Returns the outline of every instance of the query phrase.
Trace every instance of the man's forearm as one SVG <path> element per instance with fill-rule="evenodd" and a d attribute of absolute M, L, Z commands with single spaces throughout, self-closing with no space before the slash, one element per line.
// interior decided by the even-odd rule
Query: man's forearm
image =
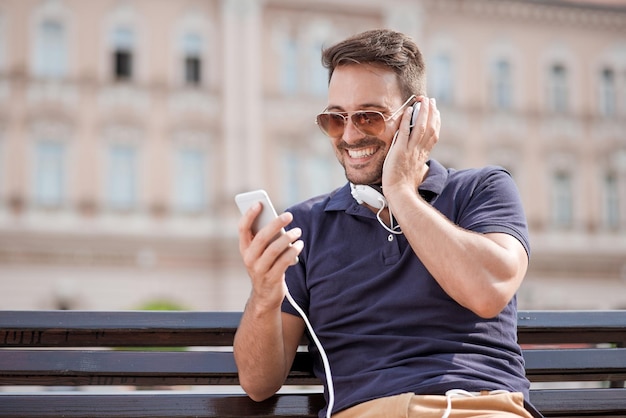
<path fill-rule="evenodd" d="M 282 385 L 286 376 L 286 359 L 282 325 L 281 313 L 280 309 L 266 310 L 258 310 L 252 298 L 246 306 L 234 340 L 234 354 L 239 373 L 240 383 L 248 395 L 256 401 L 260 401 L 273 395 Z"/>

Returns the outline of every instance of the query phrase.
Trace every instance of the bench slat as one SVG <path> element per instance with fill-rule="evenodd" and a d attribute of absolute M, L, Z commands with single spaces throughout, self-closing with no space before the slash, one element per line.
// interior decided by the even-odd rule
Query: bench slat
<path fill-rule="evenodd" d="M 42 350 L 16 350 L 5 350 L 0 353 L 0 384 L 7 385 L 57 384 L 62 385 L 232 385 L 238 384 L 237 371 L 232 352 L 153 352 L 76 350 L 70 351 Z M 567 381 L 570 376 L 574 380 L 626 380 L 626 349 L 569 349 L 565 350 L 524 350 L 527 376 L 533 381 Z M 299 352 L 287 382 L 291 385 L 320 384 L 311 372 L 311 359 L 307 352 Z"/>
<path fill-rule="evenodd" d="M 324 405 L 322 394 L 294 395 L 277 395 L 263 402 L 254 402 L 245 395 L 220 395 L 177 393 L 139 394 L 43 394 L 35 395 L 10 395 L 0 394 L 0 417 L 26 418 L 79 417 L 123 417 L 128 418 L 141 417 L 162 418 L 175 417 L 179 418 L 188 417 L 208 418 L 212 417 L 229 418 L 253 417 L 258 418 L 281 417 L 317 418 L 317 413 Z"/>
<path fill-rule="evenodd" d="M 241 317 L 241 312 L 219 312 L 123 311 L 103 312 L 81 311 L 5 311 L 0 314 L 0 345 L 10 347 L 87 347 L 91 346 L 104 347 L 129 346 L 231 346 L 235 332 Z"/>
<path fill-rule="evenodd" d="M 233 336 L 241 318 L 241 312 L 186 312 L 130 311 L 108 312 L 76 311 L 3 311 L 0 317 L 0 345 L 7 347 L 44 347 L 48 346 L 67 347 L 71 346 L 82 347 L 96 346 L 100 347 L 131 346 L 207 346 L 232 345 Z M 518 336 L 520 344 L 607 343 L 626 343 L 626 311 L 519 311 L 518 316 Z"/>
<path fill-rule="evenodd" d="M 145 386 L 168 385 L 239 385 L 237 370 L 232 352 L 154 352 L 73 350 L 69 351 L 43 350 L 0 350 L 0 385 L 128 385 Z M 312 363 L 309 354 L 301 351 L 297 356 L 287 381 L 287 385 L 316 385 L 321 382 L 311 374 Z"/>
<path fill-rule="evenodd" d="M 590 380 L 607 381 L 618 381 L 626 379 L 626 349 L 560 349 L 556 350 L 525 350 L 523 353 L 526 365 L 526 373 L 529 380 L 537 382 L 564 381 L 586 381 Z"/>
<path fill-rule="evenodd" d="M 537 344 L 596 343 L 621 343 L 623 347 L 626 342 L 626 310 L 616 311 L 518 311 L 518 337 L 520 344 Z"/>
<path fill-rule="evenodd" d="M 566 417 L 590 415 L 595 416 L 616 416 L 623 417 L 626 415 L 626 389 L 577 389 L 555 390 L 542 389 L 540 390 L 532 390 L 530 394 L 530 401 L 546 416 L 562 416 Z"/>
<path fill-rule="evenodd" d="M 173 393 L 83 394 L 64 394 L 44 393 L 36 395 L 0 394 L 0 417 L 40 418 L 53 417 L 77 417 L 94 416 L 94 405 L 98 405 L 97 410 L 97 417 L 119 417 L 121 412 L 127 418 L 150 416 L 154 418 L 167 417 L 252 417 L 317 417 L 317 411 L 325 405 L 321 394 L 291 395 L 278 395 L 260 403 L 252 401 L 245 395 L 215 395 L 195 393 Z M 535 390 L 531 392 L 531 402 L 548 417 L 569 416 L 582 416 L 601 412 L 603 416 L 624 416 L 624 401 L 625 389 L 569 389 L 567 390 Z M 577 415 L 571 413 L 576 410 Z"/>

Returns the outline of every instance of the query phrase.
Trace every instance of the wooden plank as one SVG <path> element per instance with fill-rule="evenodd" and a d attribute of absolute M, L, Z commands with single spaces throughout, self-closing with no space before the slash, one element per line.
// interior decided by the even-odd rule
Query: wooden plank
<path fill-rule="evenodd" d="M 290 417 L 317 418 L 317 411 L 324 406 L 322 394 L 278 395 L 263 402 L 254 402 L 244 395 L 213 395 L 193 393 L 125 394 L 56 394 L 20 395 L 0 393 L 0 417 L 7 418 L 99 417 L 104 418 L 114 417 L 135 418 L 143 417 L 160 418 L 175 417 L 179 418 L 188 417 L 208 418 L 213 417 L 229 418 L 256 417 L 260 418 L 279 417 L 286 418 Z"/>
<path fill-rule="evenodd" d="M 159 352 L 64 350 L 15 350 L 0 351 L 0 385 L 68 385 L 72 386 L 89 385 L 126 385 L 141 386 L 184 385 L 239 385 L 237 371 L 232 352 Z M 319 385 L 319 380 L 311 374 L 312 362 L 307 352 L 297 353 L 297 358 L 287 381 L 287 385 Z"/>
<path fill-rule="evenodd" d="M 238 385 L 237 371 L 232 352 L 195 351 L 191 352 L 143 352 L 72 350 L 15 350 L 0 351 L 0 384 L 7 385 L 165 385 Z M 544 382 L 549 381 L 626 380 L 626 349 L 587 349 L 583 350 L 524 350 L 527 375 L 530 380 Z M 312 374 L 312 361 L 308 353 L 299 352 L 287 383 L 293 385 L 320 383 Z"/>
<path fill-rule="evenodd" d="M 246 395 L 214 395 L 195 393 L 142 393 L 130 392 L 126 394 L 64 394 L 46 393 L 31 395 L 0 393 L 0 418 L 21 418 L 84 417 L 88 416 L 137 418 L 142 417 L 162 418 L 169 417 L 220 417 L 224 418 L 255 417 L 316 417 L 319 409 L 323 407 L 324 402 L 321 394 L 278 395 L 264 402 L 259 403 L 251 401 Z M 626 409 L 626 389 L 569 389 L 565 390 L 531 390 L 531 401 L 546 417 L 607 416 L 624 416 Z"/>
<path fill-rule="evenodd" d="M 575 389 L 553 390 L 532 390 L 530 394 L 530 402 L 547 417 L 597 416 L 609 416 L 622 417 L 626 416 L 626 389 Z"/>
<path fill-rule="evenodd" d="M 626 349 L 560 349 L 556 350 L 527 350 L 523 352 L 526 365 L 526 373 L 529 380 L 538 382 L 559 381 L 595 381 L 622 380 L 626 379 Z"/>
<path fill-rule="evenodd" d="M 176 312 L 154 311 L 117 311 L 113 312 L 95 311 L 2 311 L 0 315 L 0 346 L 11 347 L 90 347 L 141 346 L 227 346 L 232 345 L 234 334 L 241 317 L 241 312 Z"/>
<path fill-rule="evenodd" d="M 626 310 L 616 310 L 612 311 L 518 311 L 518 338 L 520 344 L 552 344 L 585 343 L 593 344 L 602 343 L 626 343 Z"/>
<path fill-rule="evenodd" d="M 0 346 L 21 347 L 71 346 L 84 347 L 94 346 L 109 347 L 126 345 L 143 346 L 181 346 L 232 345 L 233 337 L 241 317 L 241 312 L 180 312 L 134 311 L 104 312 L 92 311 L 3 311 L 0 315 Z M 518 335 L 520 344 L 609 343 L 626 343 L 626 310 L 618 311 L 519 311 L 518 316 Z"/>

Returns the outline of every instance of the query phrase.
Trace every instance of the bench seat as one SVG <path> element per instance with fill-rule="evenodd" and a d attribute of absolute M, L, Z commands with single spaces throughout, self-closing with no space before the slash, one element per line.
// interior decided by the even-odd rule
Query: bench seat
<path fill-rule="evenodd" d="M 241 317 L 241 312 L 150 312 L 10 311 L 0 313 L 0 417 L 315 417 L 324 404 L 319 380 L 311 374 L 311 359 L 306 352 L 299 351 L 282 393 L 262 402 L 253 402 L 240 390 L 232 350 L 233 337 Z M 518 337 L 523 350 L 528 378 L 532 381 L 531 402 L 547 417 L 626 417 L 626 311 L 520 311 L 518 315 Z"/>

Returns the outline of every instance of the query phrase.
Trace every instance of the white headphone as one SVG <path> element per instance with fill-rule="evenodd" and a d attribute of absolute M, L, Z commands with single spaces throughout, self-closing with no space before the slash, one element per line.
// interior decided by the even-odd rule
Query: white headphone
<path fill-rule="evenodd" d="M 351 193 L 354 199 L 360 204 L 365 203 L 377 209 L 383 209 L 388 206 L 385 198 L 382 193 L 381 193 L 372 187 L 368 185 L 356 185 L 350 182 L 351 189 Z"/>
<path fill-rule="evenodd" d="M 381 212 L 389 205 L 386 200 L 382 193 L 381 193 L 373 187 L 368 185 L 355 185 L 350 183 L 352 195 L 359 205 L 365 203 L 378 210 L 376 217 L 380 224 L 388 231 L 394 234 L 402 234 L 399 224 L 394 226 L 393 216 L 389 208 L 389 212 L 391 224 L 391 228 L 384 223 L 380 216 Z"/>

